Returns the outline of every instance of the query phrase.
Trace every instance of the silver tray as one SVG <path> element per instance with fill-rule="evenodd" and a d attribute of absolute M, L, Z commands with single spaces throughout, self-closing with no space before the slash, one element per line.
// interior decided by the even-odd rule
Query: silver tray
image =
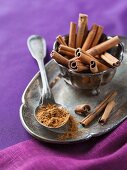
<path fill-rule="evenodd" d="M 117 90 L 118 94 L 116 102 L 117 104 L 115 108 L 112 112 L 111 116 L 107 123 L 103 126 L 98 123 L 98 118 L 91 124 L 86 128 L 83 129 L 83 133 L 74 139 L 58 140 L 58 133 L 49 130 L 43 127 L 38 123 L 34 117 L 34 113 L 35 109 L 38 105 L 41 97 L 41 93 L 42 85 L 40 80 L 40 76 L 39 72 L 35 75 L 26 88 L 23 94 L 22 99 L 22 104 L 20 108 L 20 118 L 23 126 L 29 134 L 38 139 L 45 142 L 54 143 L 72 143 L 87 140 L 93 137 L 99 136 L 106 133 L 110 131 L 119 125 L 123 121 L 127 118 L 127 62 L 127 38 L 121 36 L 121 39 L 125 46 L 124 58 L 121 66 L 117 69 L 117 73 L 113 79 L 110 83 L 106 85 L 101 87 L 101 93 L 97 96 L 92 96 L 91 92 L 87 90 L 82 90 L 76 89 L 67 84 L 61 76 L 59 68 L 57 64 L 52 60 L 46 64 L 46 70 L 50 86 L 52 90 L 56 102 L 61 104 L 69 109 L 71 114 L 75 116 L 78 121 L 84 118 L 74 113 L 74 109 L 76 105 L 83 103 L 88 103 L 94 108 L 105 96 L 109 91 L 113 90 Z M 82 125 L 79 125 L 79 130 L 83 128 Z"/>

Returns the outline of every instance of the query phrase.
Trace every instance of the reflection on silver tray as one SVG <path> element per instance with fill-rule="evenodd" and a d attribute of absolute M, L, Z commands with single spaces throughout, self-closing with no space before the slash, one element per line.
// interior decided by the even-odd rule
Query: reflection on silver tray
<path fill-rule="evenodd" d="M 118 93 L 117 99 L 116 102 L 116 106 L 112 113 L 110 118 L 107 123 L 103 126 L 101 126 L 98 122 L 98 118 L 91 124 L 86 128 L 83 129 L 83 133 L 76 138 L 74 139 L 67 139 L 63 141 L 58 140 L 58 133 L 52 132 L 47 129 L 43 127 L 35 120 L 34 115 L 35 108 L 39 105 L 39 102 L 41 97 L 41 93 L 42 85 L 40 79 L 40 75 L 41 74 L 37 73 L 28 85 L 22 97 L 22 103 L 23 103 L 20 108 L 20 117 L 22 124 L 27 131 L 29 133 L 36 138 L 40 140 L 52 143 L 68 143 L 77 142 L 89 139 L 95 136 L 99 136 L 106 133 L 110 131 L 116 127 L 124 120 L 127 118 L 127 104 L 123 103 L 127 103 L 127 80 L 126 82 L 127 76 L 127 53 L 126 55 L 127 47 L 127 38 L 121 36 L 121 40 L 125 43 L 125 48 L 124 59 L 121 65 L 117 70 L 117 72 L 115 76 L 111 82 L 107 85 L 101 87 L 101 92 L 99 96 L 92 96 L 90 91 L 85 90 L 81 90 L 72 88 L 70 85 L 68 85 L 60 75 L 60 73 L 58 65 L 52 60 L 46 65 L 47 76 L 48 76 L 50 86 L 54 95 L 56 102 L 61 104 L 69 109 L 71 114 L 76 117 L 76 119 L 80 121 L 83 117 L 80 116 L 75 114 L 74 111 L 75 106 L 82 103 L 86 103 L 90 104 L 93 108 L 101 101 L 102 101 L 105 95 L 110 91 L 115 89 Z M 79 125 L 79 129 L 83 128 L 82 125 Z M 123 105 L 125 106 L 121 107 Z"/>

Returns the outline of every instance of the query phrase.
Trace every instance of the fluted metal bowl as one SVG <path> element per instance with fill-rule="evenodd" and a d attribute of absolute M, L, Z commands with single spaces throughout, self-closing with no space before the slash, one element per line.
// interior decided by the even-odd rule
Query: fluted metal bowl
<path fill-rule="evenodd" d="M 96 73 L 77 73 L 71 70 L 66 67 L 59 64 L 58 63 L 61 73 L 61 74 L 66 82 L 74 87 L 78 88 L 79 89 L 89 89 L 97 92 L 98 94 L 99 90 L 99 87 L 108 83 L 112 80 L 117 70 L 117 67 L 113 68 L 110 68 L 102 72 Z M 122 42 L 117 45 L 109 50 L 107 51 L 111 54 L 117 58 L 121 63 L 123 59 L 124 46 Z M 109 39 L 112 37 L 106 36 L 104 33 L 100 41 L 101 42 L 106 41 L 104 40 Z M 58 47 L 59 45 L 57 41 L 55 41 L 53 47 L 54 50 L 58 51 Z M 66 41 L 68 41 L 68 35 L 66 35 L 65 38 Z"/>

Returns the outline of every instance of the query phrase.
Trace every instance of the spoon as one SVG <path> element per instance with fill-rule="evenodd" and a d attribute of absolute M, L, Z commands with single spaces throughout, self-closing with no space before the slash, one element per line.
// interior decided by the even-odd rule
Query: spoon
<path fill-rule="evenodd" d="M 65 109 L 61 105 L 55 102 L 54 97 L 49 86 L 45 69 L 44 63 L 44 59 L 46 55 L 46 43 L 45 39 L 40 36 L 36 35 L 34 35 L 30 36 L 27 40 L 27 42 L 28 48 L 33 58 L 36 59 L 37 62 L 40 70 L 41 78 L 43 86 L 42 91 L 42 99 L 40 103 L 41 103 L 35 110 L 35 111 L 34 115 L 37 121 L 43 126 L 49 129 L 55 129 L 63 127 L 68 121 L 70 116 L 70 114 L 68 114 L 66 119 L 60 126 L 56 127 L 50 127 L 44 124 L 38 120 L 36 114 L 37 116 L 37 112 L 39 108 L 45 106 L 43 105 L 47 106 L 45 105 L 49 104 L 55 105 L 59 108 L 61 108 Z"/>

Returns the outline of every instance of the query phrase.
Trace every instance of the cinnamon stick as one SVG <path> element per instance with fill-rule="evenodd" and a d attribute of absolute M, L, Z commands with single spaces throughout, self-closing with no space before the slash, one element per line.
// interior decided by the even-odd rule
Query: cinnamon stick
<path fill-rule="evenodd" d="M 88 125 L 102 112 L 106 106 L 110 101 L 114 100 L 115 96 L 116 98 L 117 92 L 115 91 L 111 92 L 110 92 L 101 103 L 97 106 L 93 112 L 92 112 L 87 116 L 80 122 L 83 126 L 87 126 Z"/>
<path fill-rule="evenodd" d="M 61 50 L 69 52 L 73 54 L 74 56 L 75 54 L 75 48 L 69 47 L 64 45 L 60 45 L 58 49 L 58 52 Z"/>
<path fill-rule="evenodd" d="M 95 61 L 91 61 L 90 64 L 90 69 L 92 73 L 98 73 L 99 71 L 97 65 Z"/>
<path fill-rule="evenodd" d="M 108 103 L 102 116 L 99 120 L 99 123 L 102 125 L 104 125 L 107 121 L 113 108 L 115 107 L 115 102 L 113 99 L 112 101 Z"/>
<path fill-rule="evenodd" d="M 93 57 L 95 57 L 95 58 L 100 60 L 100 55 L 97 55 Z"/>
<path fill-rule="evenodd" d="M 99 61 L 89 54 L 85 52 L 78 52 L 77 55 L 78 59 L 82 62 L 86 64 L 89 64 L 90 66 L 91 61 L 95 61 L 97 65 L 99 72 L 103 71 L 108 69 L 109 68 L 105 65 L 99 62 Z"/>
<path fill-rule="evenodd" d="M 81 19 L 81 20 L 85 22 L 85 27 L 83 39 L 82 46 L 83 44 L 83 43 L 85 40 L 88 34 L 88 15 L 80 13 L 79 16 Z"/>
<path fill-rule="evenodd" d="M 75 108 L 75 113 L 80 114 L 88 114 L 89 113 L 91 109 L 90 105 L 86 104 L 80 104 L 82 105 L 77 105 Z"/>
<path fill-rule="evenodd" d="M 75 55 L 76 57 L 79 52 L 83 52 L 81 48 L 80 47 L 76 49 L 75 50 Z"/>
<path fill-rule="evenodd" d="M 68 59 L 70 59 L 74 57 L 74 54 L 71 52 L 59 49 L 60 50 L 58 50 L 60 54 L 66 55 Z"/>
<path fill-rule="evenodd" d="M 56 37 L 56 41 L 57 40 L 59 44 L 66 45 L 67 47 L 67 45 L 64 39 L 61 35 L 59 35 Z"/>
<path fill-rule="evenodd" d="M 55 51 L 53 50 L 50 54 L 50 56 L 54 59 L 55 59 L 56 62 L 65 66 L 68 67 L 68 61 L 70 61 Z"/>
<path fill-rule="evenodd" d="M 99 25 L 98 27 L 93 41 L 91 47 L 93 47 L 97 45 L 102 35 L 104 27 L 103 29 L 103 27 Z"/>
<path fill-rule="evenodd" d="M 74 58 L 70 60 L 69 60 L 68 64 L 68 68 L 76 72 L 80 72 L 87 71 L 89 70 L 89 66 L 88 65 L 84 65 L 80 60 L 79 61 L 76 57 Z"/>
<path fill-rule="evenodd" d="M 93 56 L 95 56 L 103 53 L 104 52 L 105 52 L 116 45 L 120 43 L 120 40 L 118 36 L 116 36 L 112 38 L 97 45 L 98 46 L 93 47 L 88 50 L 87 49 L 87 53 L 88 53 Z"/>
<path fill-rule="evenodd" d="M 95 24 L 94 24 L 91 29 L 90 32 L 89 32 L 87 37 L 82 47 L 82 50 L 85 51 L 89 49 L 90 48 L 91 48 L 92 43 L 96 34 L 98 26 Z"/>
<path fill-rule="evenodd" d="M 110 54 L 106 52 L 107 53 L 102 54 L 101 57 L 101 58 L 109 64 L 114 67 L 118 67 L 120 65 L 120 61 L 116 58 Z"/>
<path fill-rule="evenodd" d="M 76 44 L 76 24 L 74 22 L 70 22 L 70 28 L 69 37 L 69 41 L 68 46 L 71 47 L 75 48 Z"/>
<path fill-rule="evenodd" d="M 81 47 L 84 39 L 84 36 L 87 34 L 88 30 L 87 31 L 88 27 L 87 29 L 88 17 L 88 15 L 83 14 L 79 14 L 78 24 L 78 28 L 76 42 L 76 48 Z"/>
<path fill-rule="evenodd" d="M 79 18 L 78 22 L 82 22 L 80 21 L 85 22 L 87 21 L 88 23 L 88 15 L 81 13 L 79 13 Z"/>

